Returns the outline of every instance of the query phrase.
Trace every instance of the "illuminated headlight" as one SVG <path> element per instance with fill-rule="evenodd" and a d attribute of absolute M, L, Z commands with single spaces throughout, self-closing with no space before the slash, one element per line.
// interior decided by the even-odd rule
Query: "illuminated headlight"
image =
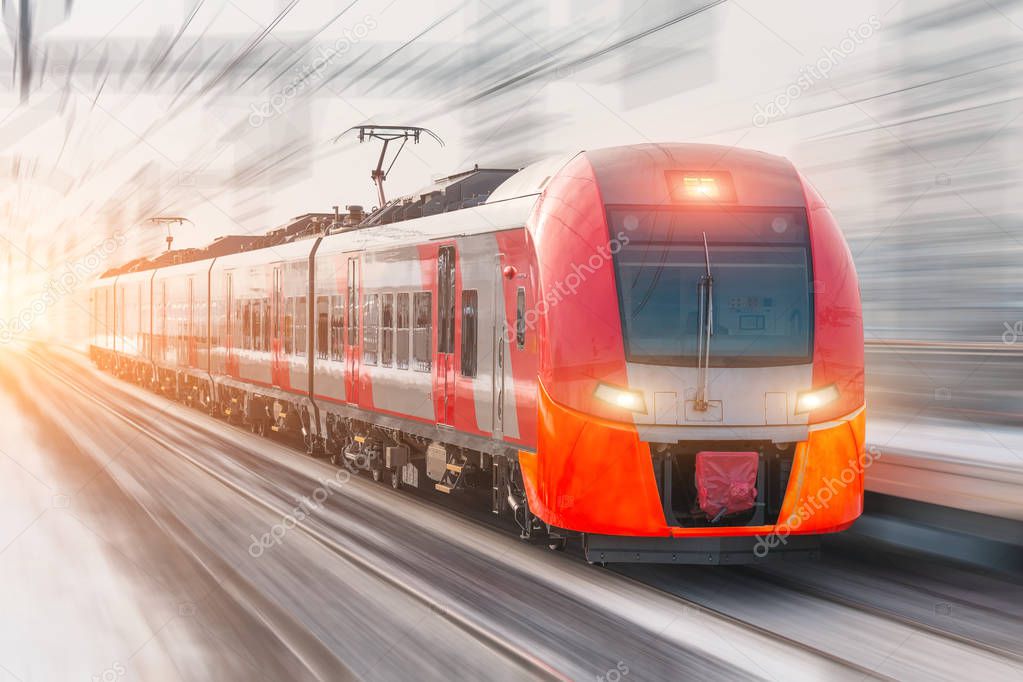
<path fill-rule="evenodd" d="M 594 396 L 598 399 L 619 408 L 641 413 L 646 413 L 646 407 L 644 397 L 642 392 L 631 390 L 600 383 L 595 390 Z"/>
<path fill-rule="evenodd" d="M 839 392 L 836 386 L 833 384 L 820 389 L 802 392 L 797 395 L 796 404 L 796 414 L 806 413 L 823 407 L 835 401 L 839 396 Z"/>

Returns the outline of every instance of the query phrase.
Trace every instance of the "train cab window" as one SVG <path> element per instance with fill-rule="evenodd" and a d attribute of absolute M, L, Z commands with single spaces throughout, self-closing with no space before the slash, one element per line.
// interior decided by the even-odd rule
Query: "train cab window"
<path fill-rule="evenodd" d="M 379 345 L 379 296 L 375 294 L 370 294 L 365 297 L 365 306 L 363 324 L 363 362 L 368 365 L 378 365 Z"/>
<path fill-rule="evenodd" d="M 399 369 L 408 369 L 410 357 L 410 332 L 411 328 L 410 297 L 410 293 L 399 293 L 396 297 L 395 367 Z"/>
<path fill-rule="evenodd" d="M 330 334 L 330 360 L 339 361 L 343 359 L 343 330 L 344 313 L 343 298 L 340 296 L 332 296 L 331 301 Z"/>
<path fill-rule="evenodd" d="M 477 372 L 478 316 L 478 290 L 463 290 L 461 300 L 462 304 L 461 311 L 462 315 L 461 328 L 461 375 L 467 377 L 475 377 Z"/>
<path fill-rule="evenodd" d="M 521 350 L 525 348 L 526 338 L 526 323 L 525 318 L 526 308 L 525 287 L 518 287 L 516 297 L 516 342 L 517 348 Z"/>
<path fill-rule="evenodd" d="M 380 337 L 380 365 L 386 367 L 391 367 L 394 347 L 394 294 L 391 293 L 381 294 L 381 314 Z"/>
<path fill-rule="evenodd" d="M 329 319 L 329 308 L 330 310 L 329 298 L 325 296 L 321 296 L 316 299 L 316 355 L 317 359 L 327 359 L 328 355 L 330 326 Z"/>
<path fill-rule="evenodd" d="M 283 336 L 283 353 L 291 355 L 294 351 L 294 320 L 295 298 L 285 298 L 284 303 Z"/>
<path fill-rule="evenodd" d="M 308 331 L 308 309 L 307 298 L 303 296 L 295 299 L 295 355 L 304 357 L 307 353 Z"/>
<path fill-rule="evenodd" d="M 413 344 L 413 367 L 415 371 L 430 372 L 432 365 L 432 343 L 432 292 L 416 292 L 413 299 L 414 317 Z"/>
<path fill-rule="evenodd" d="M 627 360 L 634 362 L 679 366 L 697 366 L 703 335 L 711 334 L 709 365 L 753 367 L 809 363 L 812 349 L 812 266 L 806 213 L 803 208 L 758 208 L 734 207 L 719 211 L 611 207 L 608 212 L 612 235 L 627 228 L 631 240 L 614 255 Z M 714 315 L 702 316 L 709 266 L 711 277 L 709 285 Z"/>

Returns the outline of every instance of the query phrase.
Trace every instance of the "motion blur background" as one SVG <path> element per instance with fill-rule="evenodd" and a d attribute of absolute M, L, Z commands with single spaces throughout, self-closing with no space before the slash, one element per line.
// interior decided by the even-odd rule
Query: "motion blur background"
<path fill-rule="evenodd" d="M 6 340 L 29 332 L 72 340 L 85 334 L 85 281 L 114 265 L 164 249 L 164 229 L 146 222 L 153 215 L 179 215 L 192 221 L 174 229 L 175 247 L 200 246 L 221 235 L 263 232 L 299 214 L 376 201 L 369 175 L 379 148 L 334 136 L 357 123 L 426 125 L 445 138 L 445 148 L 429 142 L 405 151 L 387 183 L 392 196 L 470 166 L 520 166 L 545 155 L 588 147 L 666 140 L 709 142 L 764 150 L 790 157 L 825 196 L 843 227 L 858 265 L 866 317 L 872 405 L 898 410 L 936 409 L 971 418 L 1016 421 L 1023 326 L 1019 280 L 1022 238 L 1019 156 L 1021 137 L 1020 74 L 1023 63 L 1023 3 L 1006 0 L 884 0 L 879 2 L 612 0 L 607 2 L 516 0 L 429 1 L 221 0 L 6 0 L 2 7 L 7 40 L 0 42 L 0 260 L 0 330 Z"/>

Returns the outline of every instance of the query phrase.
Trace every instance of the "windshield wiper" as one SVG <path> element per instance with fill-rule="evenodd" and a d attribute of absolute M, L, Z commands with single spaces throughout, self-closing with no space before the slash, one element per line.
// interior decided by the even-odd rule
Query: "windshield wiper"
<path fill-rule="evenodd" d="M 705 274 L 701 276 L 698 282 L 699 314 L 698 365 L 698 384 L 694 407 L 698 411 L 706 411 L 709 407 L 708 393 L 709 388 L 710 343 L 713 332 L 713 279 L 710 262 L 709 249 L 706 233 L 704 231 L 703 236 L 705 251 Z"/>

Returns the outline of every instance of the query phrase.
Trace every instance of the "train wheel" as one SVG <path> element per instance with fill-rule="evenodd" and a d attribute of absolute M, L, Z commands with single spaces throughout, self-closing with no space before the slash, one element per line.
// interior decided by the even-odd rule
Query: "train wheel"
<path fill-rule="evenodd" d="M 373 468 L 372 471 L 372 477 L 375 482 L 380 482 L 382 479 L 382 471 L 378 468 Z"/>
<path fill-rule="evenodd" d="M 400 489 L 402 484 L 401 477 L 401 473 L 399 468 L 395 468 L 390 471 L 390 483 L 392 488 L 396 490 Z"/>

